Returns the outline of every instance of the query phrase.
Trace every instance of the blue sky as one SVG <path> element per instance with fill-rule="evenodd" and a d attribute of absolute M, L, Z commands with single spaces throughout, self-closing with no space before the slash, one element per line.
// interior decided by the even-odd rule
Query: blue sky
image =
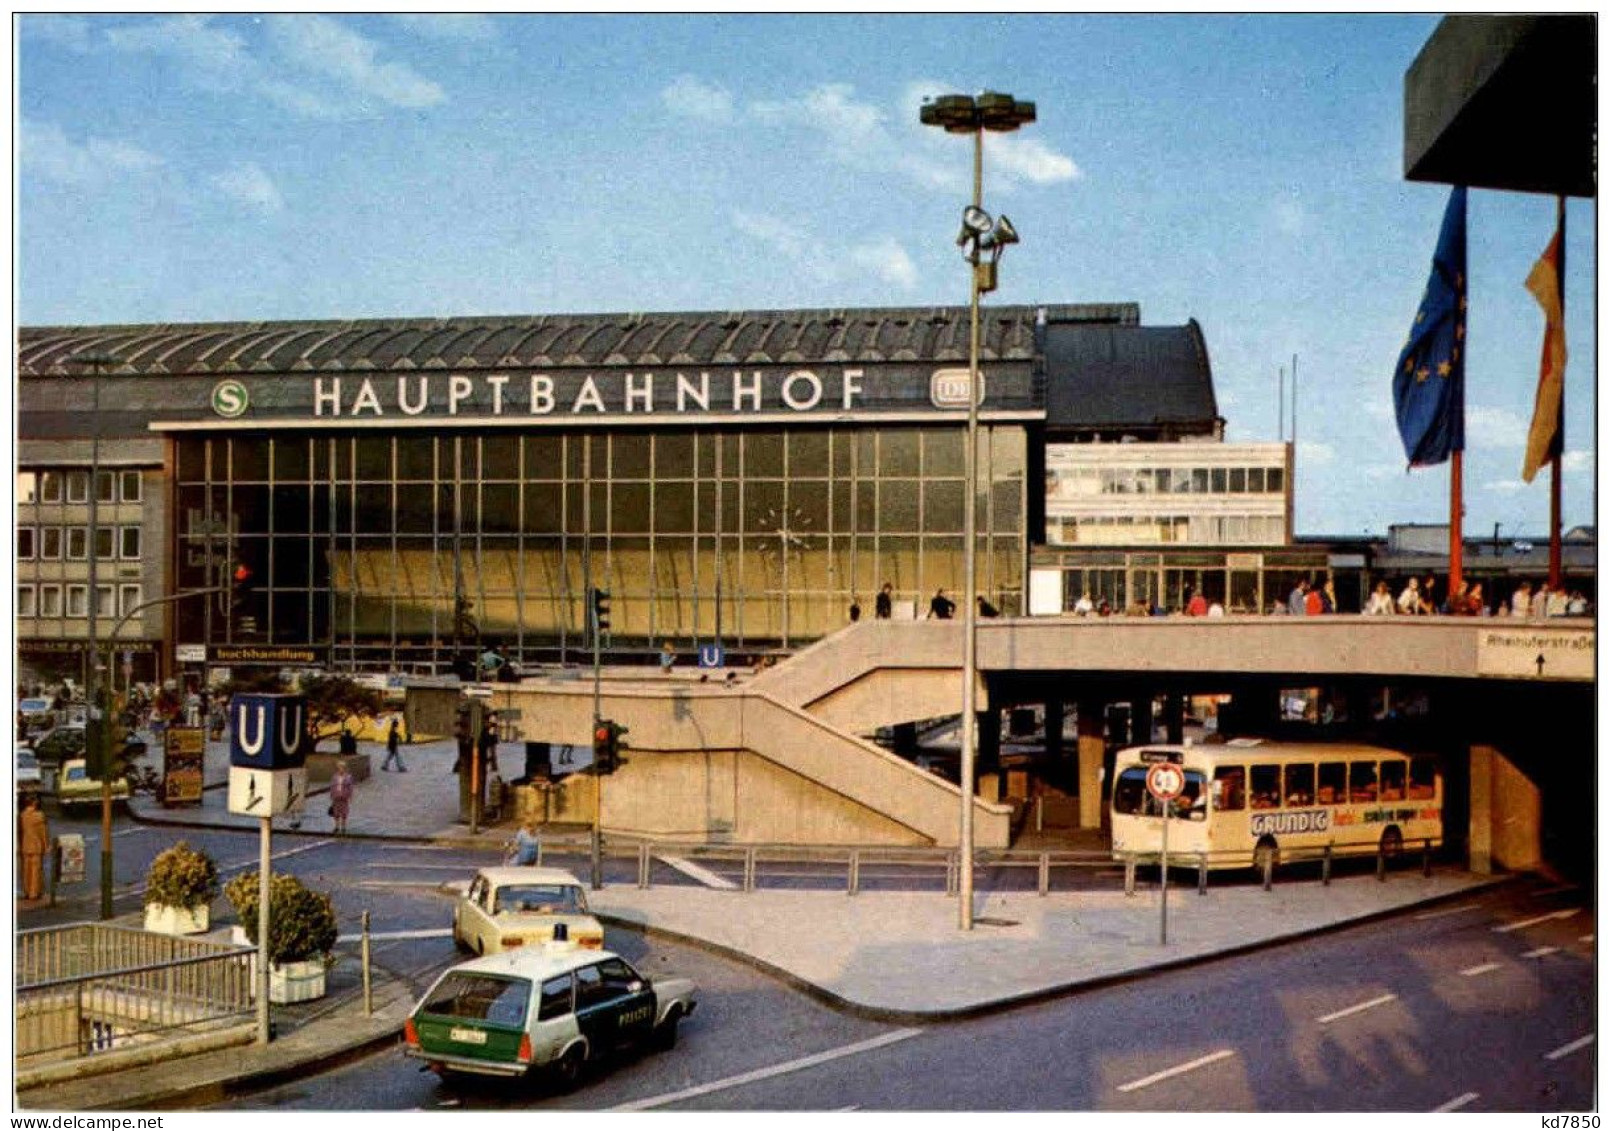
<path fill-rule="evenodd" d="M 995 303 L 1138 302 L 1147 325 L 1202 323 L 1231 440 L 1276 440 L 1278 373 L 1298 356 L 1298 534 L 1384 533 L 1390 523 L 1447 521 L 1448 467 L 1406 472 L 1391 414 L 1390 376 L 1428 274 L 1448 189 L 1402 181 L 1402 76 L 1437 23 L 1433 16 L 304 16 L 29 16 L 16 20 L 16 320 L 24 325 L 965 303 L 967 280 L 953 237 L 970 189 L 970 142 L 917 124 L 923 94 L 995 88 L 1038 103 L 1038 123 L 985 144 L 985 207 L 1009 214 L 1024 240 L 1004 258 Z M 1542 315 L 1522 283 L 1553 231 L 1553 198 L 1478 190 L 1470 195 L 1466 531 L 1544 534 L 1548 473 L 1523 487 L 1519 476 L 1541 345 Z M 1568 202 L 1567 525 L 1594 522 L 1595 209 L 1591 200 Z"/>

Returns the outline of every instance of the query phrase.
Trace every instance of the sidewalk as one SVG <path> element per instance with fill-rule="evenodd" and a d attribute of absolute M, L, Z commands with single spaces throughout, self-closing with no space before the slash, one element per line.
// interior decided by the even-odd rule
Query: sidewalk
<path fill-rule="evenodd" d="M 608 887 L 591 895 L 593 909 L 606 924 L 693 942 L 753 964 L 839 1009 L 890 1022 L 937 1022 L 1129 979 L 1368 920 L 1414 905 L 1469 893 L 1501 881 L 1439 868 L 1430 878 L 1404 867 L 1382 884 L 1372 875 L 1347 876 L 1323 887 L 1317 880 L 1279 883 L 1268 893 L 1256 885 L 1216 885 L 1202 896 L 1189 884 L 1169 888 L 1168 945 L 1159 944 L 1159 893 L 1149 887 L 1128 898 L 1121 892 L 978 892 L 973 931 L 960 931 L 956 899 L 936 892 L 721 891 L 689 887 Z M 21 1093 L 18 1104 L 30 1110 L 133 1110 L 215 1102 L 230 1094 L 302 1075 L 395 1044 L 414 997 L 409 987 L 383 976 L 374 984 L 375 1015 L 365 1016 L 361 995 L 349 987 L 296 1020 L 296 1028 L 273 1042 L 177 1059 L 125 1073 L 82 1078 Z M 507 826 L 472 837 L 458 824 L 451 742 L 407 748 L 408 774 L 378 772 L 383 749 L 371 746 L 373 773 L 356 791 L 349 828 L 353 834 L 426 842 L 497 845 L 509 836 Z M 136 818 L 153 823 L 256 826 L 255 819 L 229 816 L 221 789 L 210 789 L 200 810 L 165 810 L 144 798 L 133 803 Z M 303 832 L 328 832 L 329 820 L 317 798 L 303 822 Z M 207 781 L 227 779 L 227 751 L 208 750 Z"/>

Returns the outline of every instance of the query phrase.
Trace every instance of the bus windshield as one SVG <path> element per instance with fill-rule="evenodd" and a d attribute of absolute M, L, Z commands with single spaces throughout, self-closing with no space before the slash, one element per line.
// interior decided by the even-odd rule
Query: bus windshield
<path fill-rule="evenodd" d="M 1116 781 L 1113 796 L 1113 809 L 1116 814 L 1157 817 L 1162 815 L 1162 803 L 1153 798 L 1146 786 L 1147 769 L 1143 766 L 1132 766 L 1121 771 Z M 1177 819 L 1205 820 L 1204 774 L 1197 770 L 1187 770 L 1184 775 L 1185 785 L 1181 795 L 1171 803 L 1172 815 Z"/>

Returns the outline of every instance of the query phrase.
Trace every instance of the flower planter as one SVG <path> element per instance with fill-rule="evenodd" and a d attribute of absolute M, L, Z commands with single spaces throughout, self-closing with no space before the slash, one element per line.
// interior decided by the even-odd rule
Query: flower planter
<path fill-rule="evenodd" d="M 326 965 L 321 959 L 305 960 L 270 966 L 270 1002 L 277 1004 L 290 1004 L 318 999 L 326 994 Z"/>
<path fill-rule="evenodd" d="M 172 935 L 188 935 L 208 932 L 210 924 L 210 909 L 206 904 L 190 909 L 160 904 L 147 904 L 145 908 L 144 927 L 148 931 Z"/>

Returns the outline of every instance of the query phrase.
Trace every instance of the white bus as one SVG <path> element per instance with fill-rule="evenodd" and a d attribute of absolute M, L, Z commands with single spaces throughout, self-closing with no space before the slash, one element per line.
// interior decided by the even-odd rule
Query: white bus
<path fill-rule="evenodd" d="M 1146 789 L 1146 769 L 1157 761 L 1173 761 L 1183 766 L 1185 783 L 1183 794 L 1170 805 L 1168 849 L 1183 867 L 1205 857 L 1209 869 L 1277 864 L 1284 849 L 1291 855 L 1318 856 L 1327 845 L 1335 855 L 1397 853 L 1406 845 L 1442 844 L 1443 781 L 1434 759 L 1360 744 L 1278 743 L 1236 738 L 1225 745 L 1154 745 L 1124 749 L 1117 754 L 1111 804 L 1112 845 L 1115 859 L 1159 854 L 1162 845 L 1163 807 Z"/>

